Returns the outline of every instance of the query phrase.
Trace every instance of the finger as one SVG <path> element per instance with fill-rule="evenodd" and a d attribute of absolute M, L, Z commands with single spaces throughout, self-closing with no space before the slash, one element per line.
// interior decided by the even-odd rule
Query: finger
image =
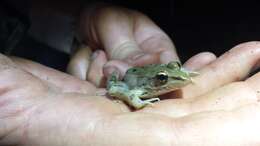
<path fill-rule="evenodd" d="M 134 21 L 132 18 L 132 11 L 126 9 L 110 6 L 106 6 L 95 10 L 94 15 L 89 16 L 90 13 L 85 13 L 81 18 L 81 32 L 86 35 L 85 40 L 91 45 L 94 41 L 100 46 L 105 49 L 107 54 L 110 59 L 122 60 L 128 58 L 129 56 L 133 57 L 138 54 L 142 53 L 135 41 L 133 34 Z M 93 47 L 96 49 L 96 45 L 90 47 Z M 89 25 L 86 25 L 90 23 L 88 22 L 93 22 Z M 90 18 L 90 20 L 85 18 Z"/>
<path fill-rule="evenodd" d="M 45 88 L 46 90 L 46 85 L 37 78 L 36 77 L 21 69 L 20 70 L 20 66 L 16 64 L 9 58 L 1 54 L 0 55 L 0 71 L 1 75 L 0 82 L 1 82 L 0 89 L 0 94 L 4 94 L 9 91 L 16 90 L 17 90 L 20 88 L 26 87 L 26 88 L 40 92 L 40 90 L 44 89 Z M 0 101 L 0 105 L 2 105 L 6 102 L 3 99 L 1 103 Z M 31 92 L 27 94 L 29 95 L 32 94 L 35 92 Z M 20 93 L 19 96 L 22 95 L 24 95 L 24 93 Z M 15 94 L 13 98 L 16 98 Z M 37 86 L 35 88 L 35 85 L 39 85 Z"/>
<path fill-rule="evenodd" d="M 18 129 L 18 125 L 22 125 L 26 120 L 26 114 L 24 113 L 28 113 L 39 103 L 31 102 L 38 98 L 43 98 L 49 90 L 48 85 L 43 82 L 39 79 L 25 71 L 19 68 L 19 66 L 15 64 L 12 60 L 5 56 L 1 54 L 0 55 L 0 95 L 0 134 L 1 140 L 0 145 L 16 145 L 20 141 L 16 139 L 12 139 L 12 144 L 8 143 L 9 136 L 13 134 L 15 130 L 13 129 Z"/>
<path fill-rule="evenodd" d="M 91 60 L 92 60 L 91 64 L 90 65 L 89 71 L 87 75 L 87 80 L 89 81 L 98 87 L 104 87 L 105 85 L 105 77 L 103 73 L 103 68 L 107 61 L 106 55 L 104 51 L 98 50 L 99 51 L 95 51 L 93 55 Z"/>
<path fill-rule="evenodd" d="M 89 68 L 90 60 L 91 53 L 92 53 L 90 48 L 86 46 L 80 48 L 71 58 L 67 68 L 67 72 L 72 75 L 76 77 L 77 77 L 82 80 L 86 80 L 87 78 L 87 73 Z"/>
<path fill-rule="evenodd" d="M 103 71 L 105 76 L 108 77 L 114 72 L 118 72 L 121 78 L 123 77 L 127 70 L 127 69 L 131 67 L 130 65 L 122 61 L 117 60 L 113 60 L 108 62 L 107 62 L 104 67 L 104 70 Z"/>
<path fill-rule="evenodd" d="M 180 117 L 202 112 L 212 112 L 221 110 L 228 111 L 232 110 L 245 105 L 257 103 L 259 99 L 259 97 L 257 97 L 257 91 L 252 89 L 249 85 L 244 82 L 235 82 L 237 83 L 232 83 L 224 86 L 206 94 L 205 95 L 194 98 L 184 99 L 177 99 L 163 100 L 155 105 L 154 107 L 148 107 L 142 110 L 141 112 L 149 112 L 161 114 L 168 116 L 175 117 Z"/>
<path fill-rule="evenodd" d="M 251 77 L 249 78 L 245 81 L 256 93 L 256 94 L 260 100 L 260 72 L 257 73 Z"/>
<path fill-rule="evenodd" d="M 189 98 L 199 96 L 214 89 L 224 85 L 228 83 L 241 80 L 245 78 L 250 72 L 258 61 L 260 56 L 260 43 L 258 42 L 247 42 L 249 43 L 244 43 L 233 48 L 217 59 L 217 60 L 200 70 L 200 75 L 194 78 L 194 83 L 186 86 L 182 88 L 182 89 L 179 96 L 186 98 Z"/>
<path fill-rule="evenodd" d="M 185 62 L 183 66 L 188 69 L 191 70 L 198 70 L 202 68 L 207 65 L 216 60 L 216 56 L 213 53 L 209 52 L 203 52 L 201 53 L 200 53 L 190 58 L 189 60 Z"/>
<path fill-rule="evenodd" d="M 166 50 L 168 51 L 155 52 L 151 53 L 146 52 L 148 53 L 140 55 L 139 56 L 134 58 L 130 58 L 126 61 L 129 62 L 131 65 L 136 66 L 141 66 L 151 64 L 155 64 L 162 63 L 166 64 L 172 61 L 179 61 L 179 59 L 174 52 L 170 51 Z"/>
<path fill-rule="evenodd" d="M 168 63 L 172 61 L 179 61 L 179 59 L 177 55 L 176 51 L 169 50 L 161 52 L 160 57 L 160 63 L 164 63 L 164 64 Z"/>
<path fill-rule="evenodd" d="M 134 31 L 136 40 L 141 49 L 150 54 L 159 53 L 160 55 L 159 62 L 152 62 L 155 63 L 169 63 L 170 61 L 174 61 L 179 60 L 176 50 L 176 49 L 173 43 L 166 33 L 155 24 L 151 19 L 144 15 L 140 13 L 136 12 L 135 14 L 136 18 L 135 29 Z M 135 60 L 133 61 L 137 62 L 140 60 Z"/>
<path fill-rule="evenodd" d="M 14 62 L 21 68 L 37 77 L 42 80 L 46 82 L 51 85 L 53 85 L 59 88 L 64 92 L 73 92 L 84 93 L 90 95 L 95 95 L 96 89 L 96 87 L 90 83 L 85 81 L 83 81 L 77 78 L 61 72 L 47 67 L 37 63 L 24 59 L 15 57 L 11 57 Z"/>

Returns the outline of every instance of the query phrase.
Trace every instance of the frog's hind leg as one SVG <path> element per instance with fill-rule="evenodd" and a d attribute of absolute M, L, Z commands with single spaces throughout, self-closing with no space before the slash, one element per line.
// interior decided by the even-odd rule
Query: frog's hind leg
<path fill-rule="evenodd" d="M 153 105 L 153 102 L 158 101 L 159 101 L 159 98 L 153 98 L 145 100 L 139 99 L 147 92 L 143 90 L 145 89 L 134 89 L 130 90 L 126 84 L 124 82 L 120 81 L 119 80 L 119 75 L 114 72 L 110 77 L 108 80 L 107 84 L 107 88 L 109 95 L 110 95 L 126 102 L 130 105 L 134 107 L 135 109 L 139 109 L 144 107 L 148 105 Z"/>
<path fill-rule="evenodd" d="M 150 98 L 152 99 L 143 100 L 143 102 L 146 102 L 148 104 L 153 105 L 153 102 L 157 102 L 160 101 L 160 98 Z"/>
<path fill-rule="evenodd" d="M 140 99 L 140 98 L 145 92 L 142 90 L 137 89 L 129 90 L 127 86 L 122 82 L 119 81 L 109 88 L 108 91 L 110 95 L 115 97 L 126 102 L 128 104 L 136 109 L 140 109 L 148 105 L 153 105 L 153 102 L 161 100 L 158 98 L 153 98 L 145 100 Z"/>
<path fill-rule="evenodd" d="M 132 97 L 132 98 L 130 102 L 130 103 L 135 109 L 139 109 L 144 108 L 144 107 L 149 105 L 152 106 L 155 104 L 153 103 L 161 100 L 158 98 L 154 98 L 145 100 L 141 100 L 139 97 L 135 96 L 136 97 Z"/>
<path fill-rule="evenodd" d="M 138 89 L 134 89 L 130 91 L 128 96 L 128 103 L 134 107 L 136 109 L 140 109 L 148 105 L 153 105 L 153 102 L 156 102 L 161 100 L 158 98 L 154 98 L 143 100 L 140 98 L 145 92 L 145 91 Z"/>

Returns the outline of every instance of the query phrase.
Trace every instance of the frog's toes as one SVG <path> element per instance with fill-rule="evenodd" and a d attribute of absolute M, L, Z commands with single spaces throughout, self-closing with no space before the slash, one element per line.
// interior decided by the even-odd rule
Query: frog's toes
<path fill-rule="evenodd" d="M 150 98 L 152 99 L 148 99 L 143 101 L 145 105 L 154 106 L 154 102 L 157 102 L 161 100 L 158 98 Z"/>
<path fill-rule="evenodd" d="M 160 99 L 158 98 L 153 98 L 149 99 L 143 101 L 145 102 L 147 102 L 151 103 L 160 101 Z"/>

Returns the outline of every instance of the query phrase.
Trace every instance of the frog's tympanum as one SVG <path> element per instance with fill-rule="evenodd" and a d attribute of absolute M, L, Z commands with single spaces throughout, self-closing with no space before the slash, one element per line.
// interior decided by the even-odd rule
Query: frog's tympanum
<path fill-rule="evenodd" d="M 126 102 L 130 105 L 137 109 L 143 108 L 147 105 L 152 105 L 156 101 L 160 100 L 158 96 L 172 91 L 180 88 L 192 82 L 192 77 L 199 74 L 196 72 L 189 71 L 183 68 L 179 62 L 174 61 L 167 64 L 153 64 L 141 67 L 135 67 L 128 69 L 123 79 L 119 81 L 119 75 L 115 73 L 112 74 L 108 80 L 107 85 L 108 93 L 109 95 L 117 98 Z"/>

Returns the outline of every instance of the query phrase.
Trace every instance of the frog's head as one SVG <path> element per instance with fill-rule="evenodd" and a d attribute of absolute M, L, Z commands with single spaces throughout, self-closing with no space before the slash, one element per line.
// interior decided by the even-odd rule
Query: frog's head
<path fill-rule="evenodd" d="M 155 78 L 154 83 L 154 85 L 160 88 L 161 87 L 166 88 L 171 90 L 180 88 L 186 85 L 187 84 L 192 82 L 192 77 L 196 76 L 199 74 L 196 72 L 190 71 L 182 67 L 180 63 L 176 61 L 174 61 L 165 65 L 164 67 L 157 71 L 154 77 Z"/>

